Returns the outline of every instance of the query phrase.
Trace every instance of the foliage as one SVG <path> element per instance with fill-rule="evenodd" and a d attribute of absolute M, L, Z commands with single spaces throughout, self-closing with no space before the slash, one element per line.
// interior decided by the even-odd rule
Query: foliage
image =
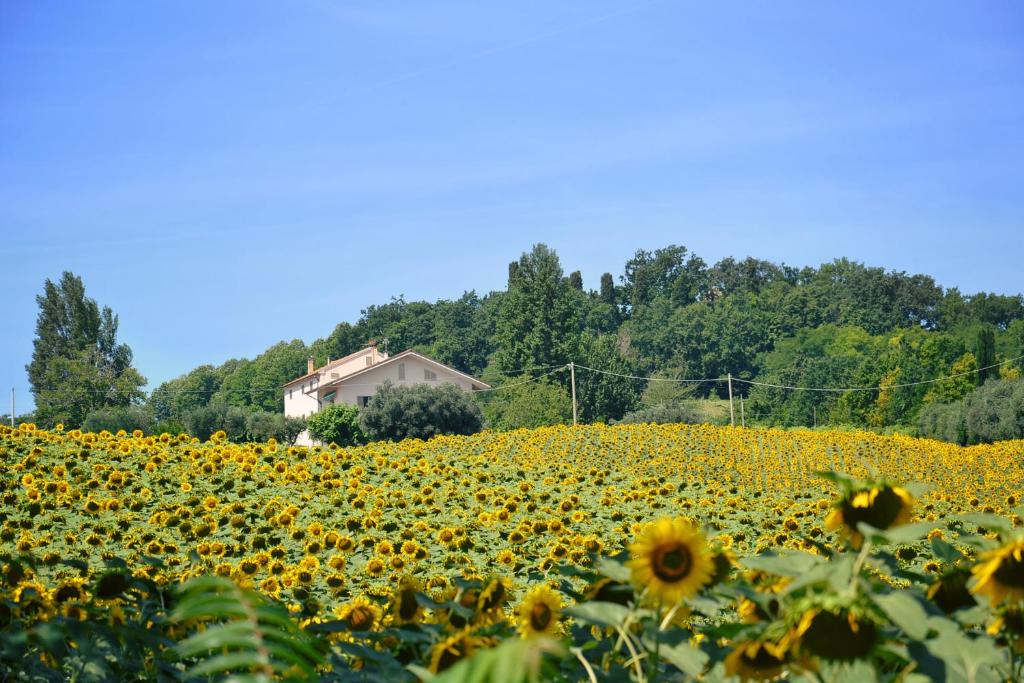
<path fill-rule="evenodd" d="M 222 400 L 218 399 L 210 403 L 190 409 L 182 417 L 183 426 L 187 432 L 207 441 L 216 432 L 223 432 L 227 440 L 238 443 L 250 441 L 262 441 L 273 439 L 288 444 L 293 444 L 301 432 L 306 429 L 306 420 L 302 418 L 286 417 L 281 413 L 250 409 L 228 404 Z"/>
<path fill-rule="evenodd" d="M 923 436 L 965 445 L 1024 438 L 1024 380 L 1018 379 L 992 380 L 955 403 L 929 405 L 922 409 L 918 419 L 919 433 Z"/>
<path fill-rule="evenodd" d="M 147 381 L 132 366 L 132 352 L 128 346 L 117 342 L 118 317 L 107 307 L 100 308 L 95 300 L 85 296 L 85 289 L 81 278 L 65 270 L 58 284 L 46 279 L 43 295 L 35 297 L 39 308 L 31 362 L 26 367 L 35 402 L 34 416 L 41 424 L 52 425 L 59 423 L 78 426 L 82 424 L 90 410 L 105 407 L 125 407 L 141 401 L 144 396 L 140 389 Z"/>
<path fill-rule="evenodd" d="M 480 405 L 488 428 L 504 431 L 523 428 L 534 428 L 572 422 L 571 398 L 565 384 L 546 379 L 530 382 L 530 376 L 504 378 L 511 388 L 486 394 Z"/>
<path fill-rule="evenodd" d="M 427 439 L 438 435 L 471 434 L 481 430 L 483 420 L 480 408 L 467 393 L 454 385 L 446 383 L 436 386 L 421 384 L 406 386 L 394 386 L 387 381 L 376 393 L 367 407 L 360 412 L 360 426 L 368 439 L 398 441 L 408 438 Z"/>
<path fill-rule="evenodd" d="M 699 424 L 707 421 L 706 415 L 690 402 L 679 402 L 646 407 L 626 413 L 623 417 L 613 424 L 667 424 L 676 423 Z"/>
<path fill-rule="evenodd" d="M 579 330 L 577 301 L 581 298 L 564 276 L 558 256 L 544 244 L 537 244 L 532 250 L 510 265 L 507 292 L 503 295 L 495 335 L 496 359 L 499 367 L 504 373 L 514 374 L 533 367 L 559 364 L 570 360 Z"/>
<path fill-rule="evenodd" d="M 356 406 L 347 404 L 327 405 L 318 412 L 308 418 L 307 423 L 310 435 L 318 441 L 327 444 L 335 444 L 345 447 L 360 444 L 366 440 L 361 428 L 359 410 Z"/>
<path fill-rule="evenodd" d="M 95 409 L 88 414 L 82 426 L 85 431 L 98 432 L 105 430 L 114 433 L 123 430 L 129 433 L 139 429 L 145 433 L 153 433 L 155 421 L 151 411 L 145 406 L 110 407 Z"/>

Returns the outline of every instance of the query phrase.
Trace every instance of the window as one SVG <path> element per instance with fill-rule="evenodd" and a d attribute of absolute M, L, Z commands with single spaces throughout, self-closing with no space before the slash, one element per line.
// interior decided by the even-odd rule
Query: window
<path fill-rule="evenodd" d="M 398 363 L 398 379 L 403 382 L 406 378 L 405 367 L 404 363 Z"/>
<path fill-rule="evenodd" d="M 292 397 L 293 390 L 291 389 L 289 389 L 288 394 L 288 398 L 291 399 Z"/>
<path fill-rule="evenodd" d="M 370 396 L 357 396 L 356 401 L 356 405 L 363 408 L 367 407 L 369 402 L 371 398 Z"/>
<path fill-rule="evenodd" d="M 425 368 L 424 371 L 424 379 L 430 381 L 436 381 L 437 377 L 436 372 L 430 370 Z"/>

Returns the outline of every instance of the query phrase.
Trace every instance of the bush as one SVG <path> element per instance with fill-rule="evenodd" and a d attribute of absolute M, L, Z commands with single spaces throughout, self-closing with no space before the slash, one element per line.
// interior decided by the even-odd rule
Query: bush
<path fill-rule="evenodd" d="M 238 443 L 249 441 L 263 442 L 273 438 L 280 442 L 294 444 L 297 437 L 307 426 L 303 418 L 287 418 L 281 414 L 228 405 L 221 401 L 214 401 L 207 405 L 198 407 L 188 411 L 183 416 L 183 430 L 203 441 L 208 440 L 213 433 L 223 430 L 230 441 Z M 162 429 L 171 432 L 175 430 Z"/>
<path fill-rule="evenodd" d="M 571 398 L 569 392 L 563 387 L 544 380 L 512 387 L 504 391 L 491 393 L 482 408 L 488 426 L 496 430 L 509 430 L 521 428 L 535 428 L 571 422 Z M 511 384 L 524 380 L 518 378 L 508 380 Z"/>
<path fill-rule="evenodd" d="M 340 446 L 349 446 L 364 443 L 365 437 L 360 426 L 359 417 L 359 410 L 354 405 L 342 404 L 328 406 L 313 415 L 308 419 L 307 423 L 310 434 L 313 439 L 328 444 L 333 443 Z"/>
<path fill-rule="evenodd" d="M 483 423 L 480 409 L 468 393 L 451 384 L 444 384 L 436 387 L 425 384 L 395 387 L 387 381 L 361 413 L 360 420 L 363 431 L 369 440 L 401 440 L 407 438 L 427 439 L 440 434 L 456 434 L 467 435 L 479 431 Z"/>
<path fill-rule="evenodd" d="M 930 404 L 921 410 L 918 417 L 918 428 L 921 436 L 967 445 L 1005 440 L 1024 438 L 1024 379 L 1011 379 L 999 380 L 992 379 L 960 401 L 948 404 Z"/>
<path fill-rule="evenodd" d="M 616 424 L 638 424 L 649 423 L 662 424 L 675 423 L 698 424 L 708 421 L 698 409 L 686 404 L 680 403 L 648 407 L 627 413 Z"/>
<path fill-rule="evenodd" d="M 105 430 L 114 433 L 122 429 L 129 433 L 137 429 L 149 434 L 154 433 L 155 421 L 151 411 L 142 406 L 131 406 L 127 407 L 107 407 L 95 409 L 88 413 L 83 424 L 83 430 L 90 432 L 98 432 Z"/>

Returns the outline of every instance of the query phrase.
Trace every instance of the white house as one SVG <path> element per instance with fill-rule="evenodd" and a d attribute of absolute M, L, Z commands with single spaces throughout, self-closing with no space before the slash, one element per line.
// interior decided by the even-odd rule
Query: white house
<path fill-rule="evenodd" d="M 394 386 L 451 383 L 469 392 L 490 388 L 486 382 L 410 350 L 389 357 L 372 343 L 368 347 L 342 358 L 328 361 L 326 365 L 315 369 L 312 356 L 308 360 L 307 373 L 284 385 L 284 409 L 286 417 L 308 417 L 328 405 L 344 403 L 365 407 L 383 383 L 389 380 Z M 311 445 L 312 441 L 307 431 L 297 439 L 297 445 Z"/>

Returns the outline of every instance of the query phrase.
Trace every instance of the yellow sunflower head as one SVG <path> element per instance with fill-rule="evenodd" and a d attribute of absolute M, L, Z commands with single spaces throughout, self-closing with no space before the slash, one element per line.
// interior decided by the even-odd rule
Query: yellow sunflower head
<path fill-rule="evenodd" d="M 666 605 L 672 605 L 696 594 L 710 579 L 714 570 L 714 563 L 701 532 L 692 521 L 682 518 L 662 518 L 643 527 L 629 548 L 633 558 L 627 563 L 631 573 L 631 581 L 638 590 L 646 590 L 647 597 Z"/>
<path fill-rule="evenodd" d="M 417 598 L 417 594 L 421 589 L 419 581 L 411 576 L 403 576 L 392 594 L 389 609 L 393 622 L 397 624 L 406 624 L 418 621 L 422 614 L 423 609 Z"/>
<path fill-rule="evenodd" d="M 505 605 L 510 601 L 511 597 L 512 585 L 510 581 L 501 577 L 491 577 L 485 584 L 480 592 L 478 602 L 479 611 L 481 614 L 492 613 L 500 613 Z"/>
<path fill-rule="evenodd" d="M 560 595 L 546 585 L 541 584 L 535 587 L 526 594 L 516 611 L 518 629 L 523 637 L 556 636 L 560 628 L 560 619 L 562 604 Z"/>
<path fill-rule="evenodd" d="M 848 538 L 851 546 L 855 549 L 859 549 L 863 542 L 863 536 L 858 529 L 858 524 L 863 522 L 883 531 L 910 522 L 914 501 L 912 495 L 902 487 L 879 484 L 848 491 L 838 502 L 826 519 L 826 527 L 830 530 L 839 529 L 844 536 Z"/>
<path fill-rule="evenodd" d="M 470 628 L 466 628 L 442 640 L 433 646 L 430 655 L 429 668 L 433 673 L 438 673 L 449 668 L 458 662 L 469 657 L 483 644 L 482 639 L 474 634 Z"/>
<path fill-rule="evenodd" d="M 865 657 L 870 653 L 879 638 L 879 631 L 875 623 L 870 618 L 854 609 L 840 608 L 831 609 L 811 608 L 804 612 L 796 628 L 789 636 L 796 640 L 801 652 L 826 660 L 841 661 L 851 661 Z"/>
<path fill-rule="evenodd" d="M 993 604 L 1018 602 L 1024 600 L 1024 537 L 1019 537 L 996 549 L 983 553 L 979 558 L 980 562 L 972 568 L 972 580 L 971 593 L 986 595 Z"/>
<path fill-rule="evenodd" d="M 724 660 L 726 674 L 730 676 L 738 676 L 741 681 L 770 681 L 779 678 L 792 658 L 791 652 L 782 645 L 768 640 L 748 640 L 735 643 L 731 652 Z"/>
<path fill-rule="evenodd" d="M 339 619 L 346 622 L 351 631 L 370 631 L 380 622 L 380 611 L 377 605 L 364 596 L 359 596 L 341 608 L 337 613 Z"/>

